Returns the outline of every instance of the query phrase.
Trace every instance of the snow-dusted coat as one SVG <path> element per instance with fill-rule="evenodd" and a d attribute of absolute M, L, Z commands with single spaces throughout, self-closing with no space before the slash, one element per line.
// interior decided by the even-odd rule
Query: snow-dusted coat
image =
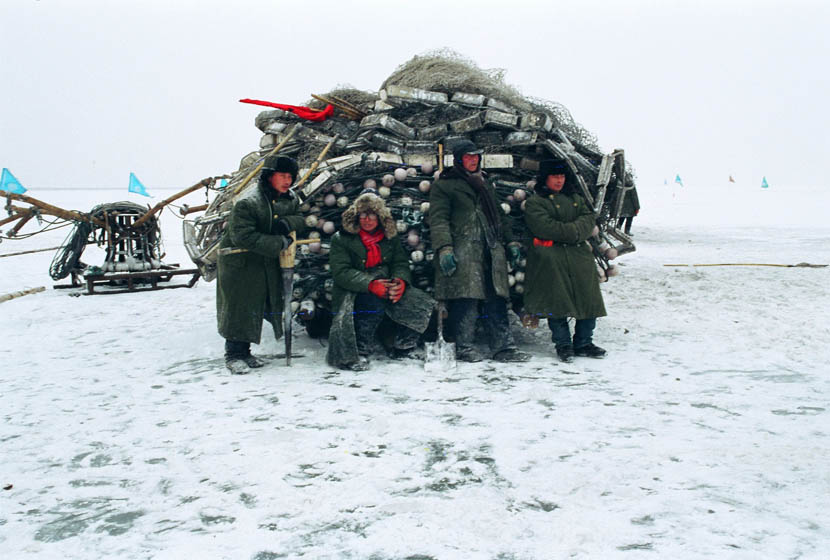
<path fill-rule="evenodd" d="M 220 247 L 246 248 L 247 252 L 219 256 L 216 299 L 218 331 L 220 335 L 229 340 L 260 343 L 263 318 L 272 323 L 276 339 L 282 337 L 283 286 L 279 258 L 282 242 L 281 236 L 273 232 L 276 221 L 285 218 L 299 237 L 305 229 L 304 219 L 299 212 L 299 205 L 295 195 L 291 192 L 279 195 L 269 186 L 260 182 L 256 188 L 251 188 L 236 201 L 231 212 Z"/>
<path fill-rule="evenodd" d="M 342 215 L 342 231 L 335 233 L 331 240 L 329 255 L 330 270 L 334 284 L 332 291 L 332 307 L 334 318 L 330 331 L 327 358 L 329 364 L 338 366 L 355 362 L 358 358 L 353 317 L 355 296 L 359 293 L 369 293 L 368 284 L 376 278 L 392 279 L 401 278 L 407 285 L 403 296 L 397 303 L 388 305 L 385 312 L 393 321 L 420 333 L 426 331 L 435 302 L 429 295 L 411 285 L 411 274 L 408 257 L 398 238 L 394 219 L 381 198 L 373 194 L 363 194 Z M 375 213 L 379 219 L 379 227 L 383 228 L 385 236 L 378 244 L 381 254 L 381 263 L 366 270 L 367 250 L 359 235 L 359 213 L 367 210 Z"/>
<path fill-rule="evenodd" d="M 569 317 L 584 319 L 605 316 L 606 312 L 599 285 L 596 264 L 590 246 L 586 241 L 595 225 L 594 215 L 582 196 L 575 194 L 556 194 L 544 189 L 541 194 L 534 194 L 527 200 L 524 217 L 530 234 L 537 239 L 554 241 L 551 247 L 536 246 L 531 238 L 527 259 L 524 300 L 525 311 L 554 318 Z"/>
<path fill-rule="evenodd" d="M 429 216 L 431 245 L 435 253 L 435 278 L 434 287 L 436 300 L 444 300 L 461 298 L 486 299 L 484 275 L 489 272 L 497 295 L 508 298 L 509 290 L 504 243 L 510 240 L 510 227 L 503 213 L 499 213 L 501 234 L 492 247 L 488 248 L 484 230 L 487 219 L 480 199 L 475 190 L 451 167 L 431 186 Z M 457 269 L 451 277 L 444 276 L 439 267 L 439 250 L 446 246 L 452 246 L 457 264 Z M 492 197 L 498 207 L 495 190 L 486 180 L 487 196 Z M 489 249 L 491 266 L 487 271 L 485 253 Z"/>

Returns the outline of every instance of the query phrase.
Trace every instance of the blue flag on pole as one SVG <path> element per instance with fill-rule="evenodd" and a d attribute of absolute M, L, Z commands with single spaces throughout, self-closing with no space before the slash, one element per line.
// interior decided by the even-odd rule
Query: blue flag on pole
<path fill-rule="evenodd" d="M 220 182 L 220 188 L 223 188 L 227 186 L 228 185 L 228 181 L 227 180 L 223 178 Z"/>
<path fill-rule="evenodd" d="M 769 186 L 765 176 L 764 176 L 762 180 L 761 188 L 769 188 Z"/>
<path fill-rule="evenodd" d="M 680 184 L 681 188 L 683 185 L 683 183 L 679 175 L 680 174 L 677 174 L 674 182 Z"/>
<path fill-rule="evenodd" d="M 130 177 L 129 182 L 128 191 L 149 197 L 150 196 L 147 192 L 144 186 L 140 181 L 134 174 L 133 172 L 130 172 Z"/>
<path fill-rule="evenodd" d="M 27 190 L 11 172 L 6 168 L 2 168 L 2 175 L 0 178 L 0 191 L 5 191 L 10 193 L 21 194 Z"/>

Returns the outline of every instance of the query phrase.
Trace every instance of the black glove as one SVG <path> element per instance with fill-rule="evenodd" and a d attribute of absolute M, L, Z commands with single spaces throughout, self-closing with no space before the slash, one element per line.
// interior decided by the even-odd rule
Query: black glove
<path fill-rule="evenodd" d="M 291 231 L 290 225 L 287 220 L 283 219 L 279 219 L 274 226 L 275 233 L 287 236 Z"/>
<path fill-rule="evenodd" d="M 283 251 L 289 248 L 293 242 L 293 238 L 283 235 L 278 237 L 281 239 L 282 245 L 282 249 L 281 247 L 280 251 Z"/>

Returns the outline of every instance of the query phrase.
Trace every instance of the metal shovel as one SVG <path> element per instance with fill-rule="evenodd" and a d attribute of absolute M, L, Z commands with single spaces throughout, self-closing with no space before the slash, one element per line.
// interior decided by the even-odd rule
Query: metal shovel
<path fill-rule="evenodd" d="M 425 344 L 426 357 L 424 366 L 426 372 L 439 372 L 451 370 L 454 371 L 456 367 L 456 362 L 455 343 L 449 343 L 444 340 L 443 335 L 443 316 L 445 312 L 445 307 L 442 301 L 437 304 L 437 337 L 435 342 Z"/>

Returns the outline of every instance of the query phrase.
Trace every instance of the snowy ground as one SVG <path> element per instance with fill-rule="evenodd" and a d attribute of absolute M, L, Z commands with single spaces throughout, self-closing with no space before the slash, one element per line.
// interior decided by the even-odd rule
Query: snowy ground
<path fill-rule="evenodd" d="M 681 188 L 671 185 L 640 193 L 644 208 L 634 227 L 638 252 L 620 259 L 622 274 L 603 286 L 609 317 L 600 320 L 595 340 L 610 351 L 607 359 L 558 364 L 542 329 L 521 335 L 536 357 L 526 365 L 466 364 L 451 372 L 425 375 L 419 363 L 378 360 L 368 373 L 337 372 L 324 365 L 322 345 L 300 334 L 295 343 L 305 355 L 288 370 L 280 360 L 252 375 L 232 378 L 223 367 L 222 342 L 214 326 L 214 284 L 150 293 L 72 297 L 64 290 L 52 290 L 47 268 L 53 252 L 0 259 L 0 294 L 43 285 L 47 291 L 1 303 L 0 438 L 0 556 L 11 559 L 92 558 L 222 558 L 267 560 L 279 558 L 432 559 L 649 558 L 826 558 L 830 540 L 830 375 L 830 325 L 827 302 L 830 268 L 730 267 L 664 267 L 666 263 L 830 263 L 830 228 L 822 215 L 830 205 L 827 189 Z M 127 199 L 127 193 L 112 191 L 29 191 L 32 197 L 85 211 L 97 203 Z M 0 254 L 60 244 L 67 230 L 0 244 Z M 170 261 L 187 264 L 176 219 L 165 213 L 163 229 Z M 268 339 L 258 353 L 277 354 L 283 344 Z M 741 195 L 748 210 L 735 211 Z"/>

